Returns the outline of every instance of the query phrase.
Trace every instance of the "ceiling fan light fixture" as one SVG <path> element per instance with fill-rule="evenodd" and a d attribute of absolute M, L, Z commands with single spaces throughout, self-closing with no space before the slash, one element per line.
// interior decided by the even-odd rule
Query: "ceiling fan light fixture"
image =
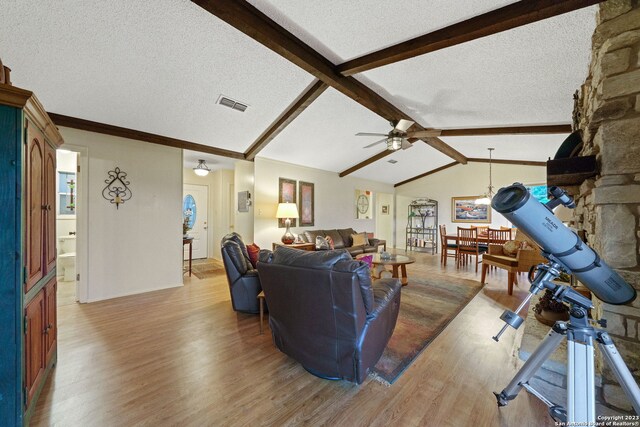
<path fill-rule="evenodd" d="M 387 149 L 389 150 L 396 151 L 402 148 L 402 144 L 403 138 L 398 136 L 392 136 L 394 137 L 389 137 L 387 140 Z"/>
<path fill-rule="evenodd" d="M 201 159 L 198 160 L 198 165 L 194 168 L 193 169 L 195 174 L 202 177 L 207 176 L 210 171 L 211 171 L 209 167 L 206 164 L 205 160 Z"/>

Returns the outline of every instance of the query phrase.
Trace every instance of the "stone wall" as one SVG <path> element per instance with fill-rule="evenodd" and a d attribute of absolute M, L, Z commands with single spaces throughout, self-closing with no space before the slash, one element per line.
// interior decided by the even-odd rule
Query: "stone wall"
<path fill-rule="evenodd" d="M 596 178 L 585 181 L 578 190 L 574 226 L 584 232 L 587 241 L 611 267 L 615 268 L 631 285 L 640 290 L 640 107 L 640 0 L 610 0 L 600 4 L 597 27 L 593 36 L 592 58 L 588 78 L 581 89 L 579 105 L 581 113 L 580 122 L 584 145 L 581 155 L 596 155 L 600 170 Z M 608 320 L 608 331 L 636 379 L 640 379 L 640 344 L 638 330 L 640 319 L 640 298 L 630 304 L 620 307 L 596 301 L 597 315 Z M 598 365 L 602 368 L 603 400 L 613 407 L 629 411 L 631 407 L 610 370 L 602 366 L 601 358 Z"/>

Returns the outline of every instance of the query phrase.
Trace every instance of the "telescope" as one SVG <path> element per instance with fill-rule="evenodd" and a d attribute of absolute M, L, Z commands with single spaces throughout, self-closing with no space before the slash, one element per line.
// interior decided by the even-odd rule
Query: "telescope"
<path fill-rule="evenodd" d="M 525 321 L 519 314 L 527 305 L 533 296 L 544 289 L 551 291 L 553 300 L 569 304 L 569 322 L 558 321 L 505 388 L 499 393 L 494 393 L 499 407 L 507 405 L 524 388 L 547 405 L 553 419 L 569 425 L 596 425 L 595 400 L 594 344 L 597 343 L 607 363 L 634 407 L 636 413 L 640 415 L 640 389 L 608 334 L 604 331 L 594 327 L 588 314 L 593 305 L 591 301 L 569 286 L 558 284 L 553 281 L 564 271 L 572 274 L 599 299 L 607 303 L 617 305 L 629 303 L 635 299 L 637 292 L 603 261 L 595 251 L 581 241 L 578 235 L 554 216 L 552 209 L 561 204 L 570 208 L 575 208 L 574 200 L 558 187 L 551 187 L 550 192 L 554 198 L 544 205 L 532 196 L 521 183 L 514 184 L 500 189 L 492 201 L 492 207 L 536 242 L 542 248 L 542 254 L 550 262 L 533 267 L 529 273 L 530 292 L 515 311 L 506 310 L 500 318 L 506 323 L 494 338 L 496 342 L 509 326 L 517 329 Z M 567 408 L 552 402 L 529 384 L 530 380 L 563 340 L 567 340 Z M 606 326 L 606 321 L 602 319 L 598 323 Z"/>
<path fill-rule="evenodd" d="M 634 300 L 636 296 L 636 290 L 628 284 L 599 257 L 597 253 L 584 243 L 576 233 L 568 228 L 557 218 L 553 214 L 552 209 L 562 203 L 566 206 L 571 208 L 575 207 L 574 200 L 558 187 L 551 187 L 550 192 L 556 198 L 544 205 L 530 195 L 527 189 L 522 184 L 516 183 L 510 186 L 500 189 L 493 199 L 492 207 L 536 242 L 542 249 L 544 256 L 550 260 L 559 263 L 564 270 L 571 273 L 599 299 L 607 303 L 617 305 L 625 304 Z"/>

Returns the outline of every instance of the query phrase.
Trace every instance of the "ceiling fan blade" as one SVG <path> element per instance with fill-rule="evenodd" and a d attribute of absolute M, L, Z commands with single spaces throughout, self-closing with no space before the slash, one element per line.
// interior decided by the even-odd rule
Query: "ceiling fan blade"
<path fill-rule="evenodd" d="M 387 136 L 387 134 L 381 133 L 374 133 L 360 132 L 354 135 L 359 136 Z"/>
<path fill-rule="evenodd" d="M 362 148 L 369 148 L 381 143 L 387 141 L 387 138 L 382 138 L 384 139 L 379 140 L 364 147 Z"/>
<path fill-rule="evenodd" d="M 410 128 L 414 123 L 415 122 L 408 120 L 402 119 L 400 120 L 399 120 L 395 127 L 395 129 L 401 132 L 406 132 L 406 130 Z"/>
<path fill-rule="evenodd" d="M 427 129 L 427 130 L 411 132 L 407 133 L 408 138 L 409 137 L 419 138 L 428 137 L 437 137 L 441 135 L 442 130 L 438 129 Z"/>
<path fill-rule="evenodd" d="M 405 150 L 412 147 L 414 145 L 407 140 L 408 139 L 404 139 L 402 140 L 401 149 L 404 150 Z"/>

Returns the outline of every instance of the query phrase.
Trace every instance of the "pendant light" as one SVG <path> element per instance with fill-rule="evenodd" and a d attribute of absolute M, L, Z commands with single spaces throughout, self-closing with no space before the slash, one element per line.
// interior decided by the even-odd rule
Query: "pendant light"
<path fill-rule="evenodd" d="M 193 169 L 195 174 L 202 177 L 207 176 L 210 171 L 210 168 L 206 165 L 205 160 L 201 159 L 198 160 L 198 165 L 194 168 Z"/>
<path fill-rule="evenodd" d="M 493 190 L 492 179 L 492 151 L 496 148 L 488 148 L 489 152 L 489 182 L 488 191 L 480 198 L 475 200 L 475 204 L 482 205 L 490 205 L 494 194 Z"/>

